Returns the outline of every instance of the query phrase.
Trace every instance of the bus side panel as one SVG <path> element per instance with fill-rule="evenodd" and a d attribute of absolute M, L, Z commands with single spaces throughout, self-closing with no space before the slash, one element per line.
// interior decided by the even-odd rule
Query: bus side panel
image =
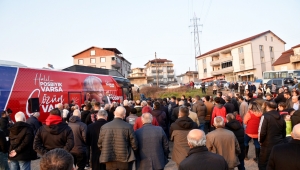
<path fill-rule="evenodd" d="M 31 115 L 28 102 L 29 98 L 39 98 L 40 111 L 41 115 L 39 119 L 43 123 L 48 116 L 50 111 L 59 103 L 70 103 L 69 98 L 79 105 L 86 100 L 90 101 L 94 99 L 97 101 L 102 102 L 102 97 L 106 91 L 113 95 L 116 100 L 114 101 L 118 101 L 120 97 L 118 90 L 119 86 L 118 85 L 111 76 L 93 75 L 80 73 L 64 72 L 55 71 L 47 70 L 40 70 L 25 68 L 19 68 L 19 70 L 8 104 L 6 108 L 10 108 L 14 111 L 10 118 L 14 119 L 14 114 L 19 111 L 23 111 L 28 118 Z M 74 94 L 82 94 L 82 97 L 77 95 Z"/>

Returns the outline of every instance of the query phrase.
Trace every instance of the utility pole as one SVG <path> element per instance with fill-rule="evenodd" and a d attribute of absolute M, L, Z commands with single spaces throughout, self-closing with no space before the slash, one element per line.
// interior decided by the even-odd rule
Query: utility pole
<path fill-rule="evenodd" d="M 200 26 L 204 26 L 201 24 L 199 25 L 198 22 L 199 21 L 200 23 L 200 18 L 197 18 L 196 15 L 196 13 L 193 18 L 193 19 L 190 20 L 193 21 L 193 25 L 189 27 L 193 27 L 194 28 L 193 32 L 190 32 L 194 34 L 194 42 L 195 58 L 195 71 L 199 70 L 198 69 L 198 65 L 196 57 L 200 56 L 201 55 L 200 44 L 199 36 L 199 32 L 202 32 L 198 30 L 198 26 Z"/>
<path fill-rule="evenodd" d="M 157 87 L 159 87 L 158 76 L 158 67 L 157 60 L 156 53 L 155 51 L 155 56 L 156 70 L 156 77 L 157 83 Z"/>

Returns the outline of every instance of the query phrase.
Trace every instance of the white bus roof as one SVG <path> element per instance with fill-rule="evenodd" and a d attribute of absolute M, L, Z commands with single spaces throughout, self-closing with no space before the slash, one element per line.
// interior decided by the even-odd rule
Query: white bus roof
<path fill-rule="evenodd" d="M 5 66 L 12 66 L 23 67 L 27 67 L 27 66 L 17 62 L 5 60 L 0 60 L 0 65 Z"/>

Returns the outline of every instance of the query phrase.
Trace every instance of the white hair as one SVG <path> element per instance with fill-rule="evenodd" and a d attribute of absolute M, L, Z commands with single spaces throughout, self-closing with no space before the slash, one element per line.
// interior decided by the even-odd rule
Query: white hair
<path fill-rule="evenodd" d="M 81 112 L 77 109 L 76 108 L 73 112 L 73 116 L 81 117 Z"/>
<path fill-rule="evenodd" d="M 63 104 L 62 103 L 58 103 L 56 106 L 56 108 L 58 108 L 60 110 L 64 109 L 63 108 Z"/>
<path fill-rule="evenodd" d="M 98 117 L 107 117 L 108 115 L 108 113 L 104 110 L 99 110 L 97 114 Z"/>
<path fill-rule="evenodd" d="M 123 103 L 124 106 L 128 106 L 129 102 L 128 100 L 124 100 Z"/>
<path fill-rule="evenodd" d="M 22 112 L 20 111 L 15 114 L 15 118 L 16 122 L 25 122 L 26 120 L 25 114 Z"/>
<path fill-rule="evenodd" d="M 146 101 L 142 101 L 141 105 L 142 107 L 147 106 L 147 102 Z"/>
<path fill-rule="evenodd" d="M 114 111 L 115 117 L 124 118 L 124 117 L 126 113 L 126 109 L 124 107 L 120 106 L 118 106 L 115 111 L 115 113 Z"/>
<path fill-rule="evenodd" d="M 141 117 L 143 124 L 149 123 L 152 123 L 153 117 L 150 113 L 145 113 L 143 114 L 142 115 L 142 119 Z"/>
<path fill-rule="evenodd" d="M 205 146 L 206 144 L 206 136 L 204 135 L 202 135 L 202 138 L 198 140 L 188 136 L 187 135 L 187 139 L 191 146 L 192 145 L 194 147 L 201 146 Z"/>
<path fill-rule="evenodd" d="M 41 115 L 40 114 L 39 112 L 35 112 L 31 115 L 37 118 Z"/>
<path fill-rule="evenodd" d="M 179 101 L 178 105 L 181 106 L 185 105 L 184 104 L 184 101 L 180 100 L 182 101 Z"/>
<path fill-rule="evenodd" d="M 219 116 L 216 116 L 214 119 L 214 126 L 218 128 L 220 127 L 224 127 L 224 121 L 223 117 Z"/>

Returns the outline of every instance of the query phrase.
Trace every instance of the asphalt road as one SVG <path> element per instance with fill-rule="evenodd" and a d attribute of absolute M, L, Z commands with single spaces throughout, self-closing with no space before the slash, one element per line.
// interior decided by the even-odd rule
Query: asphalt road
<path fill-rule="evenodd" d="M 254 146 L 252 140 L 249 144 L 250 146 L 248 155 L 249 159 L 248 161 L 245 161 L 245 166 L 246 170 L 258 170 L 257 162 L 256 164 L 253 160 L 253 159 L 255 155 Z M 177 168 L 177 167 L 176 163 L 171 160 L 169 160 L 169 162 L 164 169 L 167 170 L 176 170 Z M 31 166 L 32 170 L 39 170 L 39 160 L 35 160 L 34 162 L 33 160 Z M 172 153 L 172 151 L 173 144 L 171 141 L 170 143 L 170 149 Z M 238 170 L 236 167 L 235 170 Z M 170 152 L 170 156 L 171 158 L 171 154 Z"/>

